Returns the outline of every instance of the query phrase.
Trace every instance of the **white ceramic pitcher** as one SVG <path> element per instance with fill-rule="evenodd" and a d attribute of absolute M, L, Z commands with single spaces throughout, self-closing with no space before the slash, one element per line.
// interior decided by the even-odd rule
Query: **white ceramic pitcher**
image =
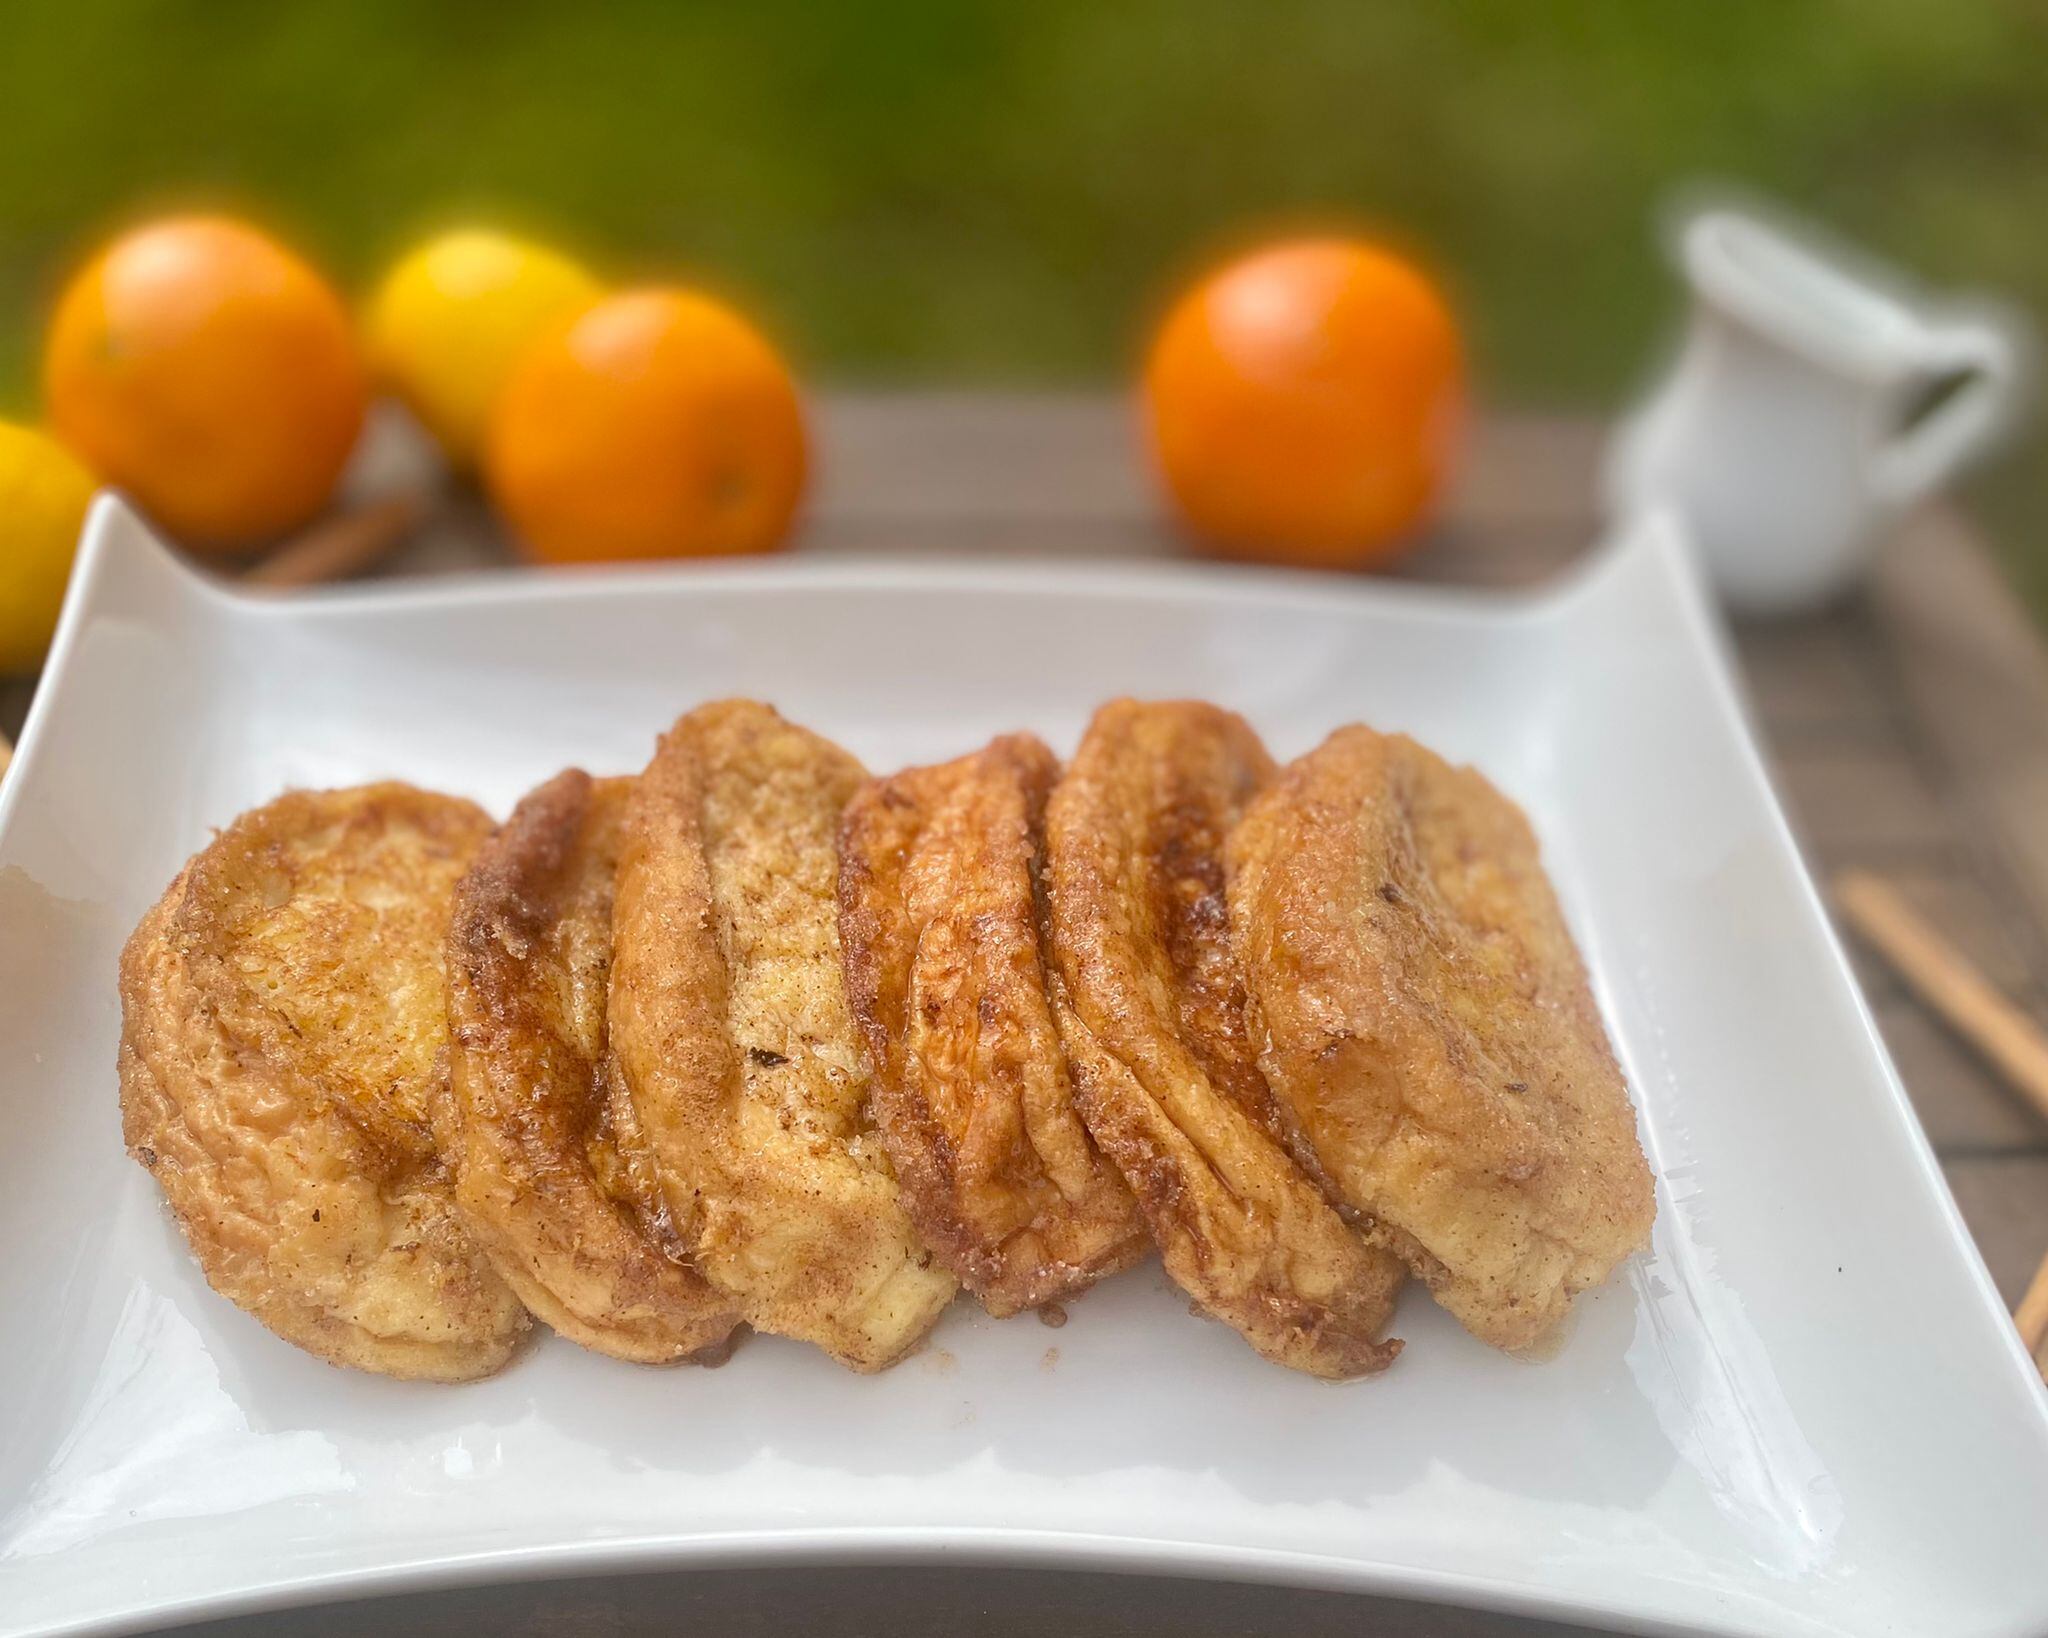
<path fill-rule="evenodd" d="M 1683 518 L 1715 584 L 1730 605 L 1754 611 L 1789 611 L 1824 604 L 1856 581 L 1886 524 L 1994 441 L 2013 416 L 2022 366 L 2017 326 L 1981 310 L 1919 301 L 1900 282 L 1745 211 L 1717 206 L 1692 213 L 1676 235 L 1676 258 L 1692 289 L 1693 309 L 1677 359 L 1642 410 L 1615 440 L 1607 473 L 1609 501 L 1625 514 L 1643 506 L 1671 506 Z M 1914 412 L 1939 382 L 1951 389 L 1921 415 Z"/>

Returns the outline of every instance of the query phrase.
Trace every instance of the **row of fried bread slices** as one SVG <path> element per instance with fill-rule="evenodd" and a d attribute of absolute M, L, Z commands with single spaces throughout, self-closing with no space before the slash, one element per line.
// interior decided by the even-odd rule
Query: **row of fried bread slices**
<path fill-rule="evenodd" d="M 963 1284 L 998 1317 L 1074 1296 L 1156 1244 L 1173 1279 L 1268 1359 L 1330 1379 L 1376 1372 L 1400 1349 L 1383 1335 L 1399 1287 L 1411 1272 L 1476 1336 L 1507 1349 L 1532 1346 L 1649 1234 L 1654 1196 L 1627 1093 L 1525 819 L 1487 783 L 1405 739 L 1351 726 L 1283 771 L 1240 717 L 1198 702 L 1105 705 L 1066 769 L 1031 735 L 1008 736 L 953 762 L 871 779 L 849 754 L 754 701 L 730 700 L 680 718 L 637 779 L 557 775 L 496 828 L 473 804 L 399 785 L 287 795 L 240 818 L 186 866 L 123 953 L 120 1085 L 128 1147 L 159 1181 L 212 1285 L 281 1335 L 328 1360 L 401 1376 L 461 1381 L 498 1369 L 535 1316 L 582 1345 L 637 1362 L 720 1358 L 740 1325 L 810 1341 L 855 1370 L 882 1369 L 916 1345 Z"/>

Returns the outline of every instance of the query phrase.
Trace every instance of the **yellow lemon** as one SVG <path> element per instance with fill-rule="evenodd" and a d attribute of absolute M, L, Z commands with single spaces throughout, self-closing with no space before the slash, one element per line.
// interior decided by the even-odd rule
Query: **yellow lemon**
<path fill-rule="evenodd" d="M 514 361 L 536 336 L 597 299 L 603 288 L 590 273 L 570 259 L 543 246 L 490 230 L 466 229 L 437 236 L 408 254 L 389 272 L 370 303 L 366 323 L 368 351 L 379 382 L 403 400 L 434 435 L 453 465 L 466 470 L 476 465 L 496 397 Z"/>
<path fill-rule="evenodd" d="M 26 672 L 39 664 L 54 632 L 80 530 L 96 484 L 85 468 L 57 441 L 35 428 L 0 422 L 0 673 Z"/>

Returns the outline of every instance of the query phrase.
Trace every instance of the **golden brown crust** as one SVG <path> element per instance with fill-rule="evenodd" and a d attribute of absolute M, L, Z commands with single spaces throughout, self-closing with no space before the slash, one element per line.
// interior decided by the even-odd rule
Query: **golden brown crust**
<path fill-rule="evenodd" d="M 1221 853 L 1225 833 L 1273 770 L 1269 757 L 1242 718 L 1200 703 L 1141 704 L 1121 699 L 1100 709 L 1049 804 L 1046 843 L 1056 1001 L 1085 1122 L 1131 1186 L 1171 1273 L 1204 1309 L 1237 1328 L 1263 1356 L 1323 1377 L 1346 1378 L 1384 1369 L 1400 1346 L 1380 1339 L 1402 1276 L 1399 1261 L 1361 1239 L 1288 1154 L 1243 1024 L 1243 990 L 1227 940 Z"/>
<path fill-rule="evenodd" d="M 433 1145 L 428 1119 L 447 1077 L 443 952 L 452 889 L 492 825 L 473 804 L 392 783 L 341 792 L 294 792 L 240 817 L 188 864 L 132 936 L 121 957 L 123 1032 L 119 1065 L 125 1139 L 132 1154 L 156 1176 L 212 1286 L 287 1339 L 332 1362 L 399 1376 L 458 1381 L 489 1374 L 507 1361 L 529 1320 L 462 1225 Z"/>
<path fill-rule="evenodd" d="M 1038 869 L 1044 806 L 1059 764 L 1041 740 L 1016 734 L 961 759 L 868 782 L 846 811 L 840 841 L 839 918 L 850 1001 L 876 1075 L 870 1101 L 915 1225 L 958 1277 L 998 1317 L 1076 1294 L 1141 1255 L 1148 1244 L 1129 1191 L 1095 1147 L 1074 1108 L 1065 1056 L 1047 993 Z"/>
<path fill-rule="evenodd" d="M 898 1359 L 934 1322 L 956 1289 L 906 1217 L 883 1146 L 865 1118 L 868 1074 L 846 998 L 836 920 L 837 830 L 845 805 L 866 777 L 852 757 L 754 701 L 709 704 L 683 717 L 663 739 L 630 801 L 614 906 L 615 951 L 610 986 L 611 1042 L 631 1104 L 678 1222 L 703 1272 L 737 1300 L 755 1328 L 810 1340 L 856 1370 L 876 1370 Z"/>
<path fill-rule="evenodd" d="M 449 1021 L 453 1047 L 451 1093 L 437 1112 L 436 1130 L 466 1222 L 503 1276 L 537 1317 L 583 1346 L 640 1363 L 666 1363 L 722 1345 L 738 1322 L 738 1308 L 683 1257 L 664 1199 L 630 1152 L 622 1153 L 608 1098 L 606 991 L 611 960 L 613 886 L 631 780 L 596 781 L 572 768 L 531 793 L 481 851 L 456 890 L 449 937 Z"/>
<path fill-rule="evenodd" d="M 1251 986 L 1266 1075 L 1343 1201 L 1376 1217 L 1439 1300 L 1478 1337 L 1507 1349 L 1533 1345 L 1564 1315 L 1574 1294 L 1600 1282 L 1649 1236 L 1655 1199 L 1627 1091 L 1524 815 L 1475 771 L 1451 767 L 1415 742 L 1354 725 L 1298 761 L 1252 808 L 1230 843 L 1232 920 Z"/>

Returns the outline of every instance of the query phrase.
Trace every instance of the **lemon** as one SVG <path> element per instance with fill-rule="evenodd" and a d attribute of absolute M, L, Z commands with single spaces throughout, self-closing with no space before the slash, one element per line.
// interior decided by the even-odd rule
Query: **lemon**
<path fill-rule="evenodd" d="M 40 664 L 56 625 L 84 515 L 95 488 L 94 478 L 60 443 L 38 429 L 0 421 L 0 673 L 25 672 Z"/>
<path fill-rule="evenodd" d="M 380 383 L 404 401 L 435 437 L 453 466 L 466 470 L 477 464 L 495 398 L 516 358 L 536 336 L 595 300 L 603 291 L 596 278 L 572 260 L 543 246 L 488 229 L 466 229 L 443 234 L 414 249 L 392 268 L 371 300 L 366 319 L 367 349 Z"/>

